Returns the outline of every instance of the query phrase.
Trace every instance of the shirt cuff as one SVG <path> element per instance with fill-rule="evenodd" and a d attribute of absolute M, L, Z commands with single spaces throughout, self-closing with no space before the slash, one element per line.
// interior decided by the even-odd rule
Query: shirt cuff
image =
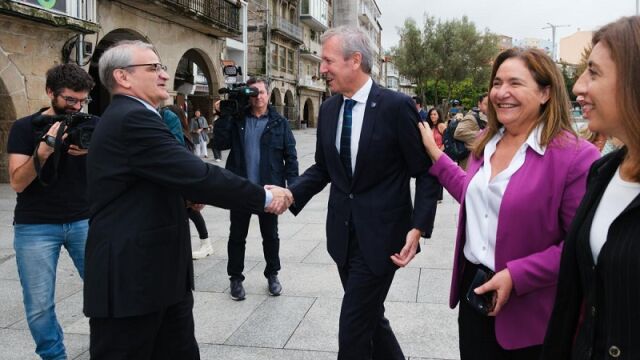
<path fill-rule="evenodd" d="M 265 188 L 265 204 L 264 208 L 266 208 L 271 204 L 273 197 L 273 196 L 270 190 L 266 190 Z"/>

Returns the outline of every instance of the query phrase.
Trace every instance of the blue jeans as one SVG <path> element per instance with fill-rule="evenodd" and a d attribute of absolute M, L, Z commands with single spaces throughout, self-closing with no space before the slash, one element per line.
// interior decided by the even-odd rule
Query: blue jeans
<path fill-rule="evenodd" d="M 63 331 L 56 318 L 54 297 L 56 278 L 56 269 L 62 245 L 67 249 L 81 277 L 84 275 L 84 259 L 85 247 L 88 229 L 88 219 L 62 224 L 14 224 L 14 247 L 16 254 L 17 268 L 23 291 L 23 299 L 28 325 L 36 344 L 36 353 L 43 359 L 67 359 L 63 339 Z"/>

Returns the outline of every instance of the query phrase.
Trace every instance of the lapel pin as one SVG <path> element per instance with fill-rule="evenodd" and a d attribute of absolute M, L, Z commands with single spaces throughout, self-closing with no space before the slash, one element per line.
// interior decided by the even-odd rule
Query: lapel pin
<path fill-rule="evenodd" d="M 377 103 L 376 102 L 372 102 L 371 104 L 371 108 L 375 108 L 377 105 Z"/>

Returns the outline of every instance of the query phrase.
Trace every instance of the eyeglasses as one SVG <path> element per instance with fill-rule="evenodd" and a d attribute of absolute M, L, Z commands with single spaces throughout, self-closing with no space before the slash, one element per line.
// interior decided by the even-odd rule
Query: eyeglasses
<path fill-rule="evenodd" d="M 84 99 L 79 99 L 72 97 L 68 96 L 58 95 L 63 99 L 64 99 L 67 105 L 70 106 L 74 106 L 79 103 L 83 106 L 84 106 L 88 104 L 93 100 L 89 97 L 88 97 Z"/>
<path fill-rule="evenodd" d="M 121 69 L 125 69 L 135 67 L 149 66 L 152 67 L 155 72 L 158 73 L 161 71 L 167 71 L 167 66 L 160 63 L 149 63 L 145 64 L 140 64 L 126 65 L 128 66 L 121 67 Z"/>

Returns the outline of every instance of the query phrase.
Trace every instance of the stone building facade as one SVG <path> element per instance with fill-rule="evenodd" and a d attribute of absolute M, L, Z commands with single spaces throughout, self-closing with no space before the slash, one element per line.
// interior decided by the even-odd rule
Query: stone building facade
<path fill-rule="evenodd" d="M 216 0 L 205 1 L 187 0 L 111 0 L 75 0 L 57 1 L 67 5 L 67 11 L 37 7 L 37 1 L 20 0 L 0 2 L 0 70 L 0 181 L 8 182 L 6 143 L 8 132 L 15 119 L 25 116 L 49 105 L 45 90 L 45 71 L 56 64 L 80 60 L 80 64 L 92 75 L 98 84 L 90 94 L 94 101 L 84 110 L 99 116 L 109 103 L 109 95 L 99 82 L 97 68 L 99 57 L 107 48 L 119 40 L 136 39 L 148 42 L 155 46 L 171 77 L 169 89 L 174 98 L 169 101 L 184 105 L 191 115 L 197 106 L 206 116 L 213 113 L 213 101 L 218 98 L 217 89 L 225 85 L 221 65 L 221 56 L 226 38 L 241 38 L 240 4 L 236 1 Z M 194 92 L 196 72 L 203 74 L 207 81 L 204 91 Z M 74 55 L 75 49 L 82 48 L 81 56 Z"/>

